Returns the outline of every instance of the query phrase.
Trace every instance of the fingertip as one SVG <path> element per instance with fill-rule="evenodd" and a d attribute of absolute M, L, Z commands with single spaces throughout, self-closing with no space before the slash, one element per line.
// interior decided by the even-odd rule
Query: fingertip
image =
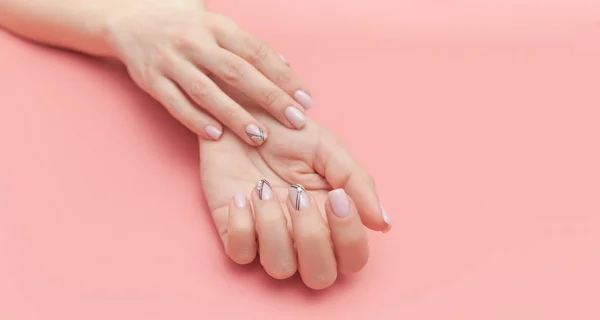
<path fill-rule="evenodd" d="M 310 94 L 302 90 L 298 90 L 294 92 L 293 96 L 295 100 L 307 110 L 313 107 L 314 102 Z"/>
<path fill-rule="evenodd" d="M 238 209 L 242 209 L 245 208 L 247 201 L 246 197 L 243 193 L 239 192 L 236 192 L 233 199 L 235 205 Z"/>
<path fill-rule="evenodd" d="M 222 129 L 221 129 L 216 126 L 212 125 L 208 125 L 204 127 L 204 131 L 208 138 L 209 138 L 216 141 L 217 140 L 219 140 L 223 133 Z"/>
<path fill-rule="evenodd" d="M 327 201 L 328 205 L 326 206 L 327 210 L 331 210 L 332 215 L 339 219 L 343 219 L 347 217 L 351 214 L 351 207 L 350 202 L 346 193 L 343 189 L 336 189 L 329 192 Z"/>
<path fill-rule="evenodd" d="M 289 61 L 286 57 L 279 53 L 277 54 L 281 61 L 282 60 L 286 65 L 291 66 L 290 62 Z"/>
<path fill-rule="evenodd" d="M 379 204 L 381 212 L 382 218 L 386 226 L 385 229 L 382 230 L 382 233 L 389 233 L 387 232 L 391 231 L 392 225 L 391 219 L 383 205 L 380 202 Z"/>
<path fill-rule="evenodd" d="M 258 146 L 263 144 L 266 140 L 268 138 L 268 134 L 266 129 L 259 126 L 255 124 L 251 124 L 247 126 L 245 131 L 248 137 L 254 144 Z"/>
<path fill-rule="evenodd" d="M 293 106 L 290 106 L 285 109 L 284 113 L 285 117 L 293 129 L 300 129 L 304 127 L 307 121 L 307 117 L 306 116 L 302 111 L 297 108 Z"/>

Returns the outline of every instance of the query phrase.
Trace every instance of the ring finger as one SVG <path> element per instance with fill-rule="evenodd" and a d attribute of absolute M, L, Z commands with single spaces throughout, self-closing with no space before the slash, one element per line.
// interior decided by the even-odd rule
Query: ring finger
<path fill-rule="evenodd" d="M 261 124 L 243 108 L 228 96 L 206 75 L 199 70 L 187 60 L 180 60 L 172 69 L 164 70 L 165 74 L 179 85 L 187 94 L 191 99 L 211 114 L 248 144 L 257 146 L 263 144 L 268 136 L 266 128 Z"/>
<path fill-rule="evenodd" d="M 176 84 L 166 78 L 160 78 L 154 82 L 153 94 L 158 101 L 163 105 L 172 116 L 189 129 L 205 139 L 218 140 L 221 136 L 223 131 L 220 124 L 195 106 L 179 89 Z"/>
<path fill-rule="evenodd" d="M 284 91 L 249 63 L 235 54 L 221 48 L 216 55 L 215 54 L 197 59 L 204 60 L 195 62 L 202 64 L 212 73 L 256 102 L 280 122 L 290 128 L 300 129 L 305 125 L 307 118 L 301 105 L 293 99 Z"/>

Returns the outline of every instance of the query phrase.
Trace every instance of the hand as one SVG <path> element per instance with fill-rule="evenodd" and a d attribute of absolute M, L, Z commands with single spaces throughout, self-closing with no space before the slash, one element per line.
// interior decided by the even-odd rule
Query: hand
<path fill-rule="evenodd" d="M 231 19 L 205 10 L 199 0 L 183 0 L 159 1 L 145 0 L 122 8 L 119 14 L 108 23 L 107 37 L 117 56 L 125 63 L 131 76 L 138 85 L 161 103 L 174 117 L 203 138 L 215 140 L 219 139 L 223 132 L 222 123 L 241 139 L 251 145 L 261 145 L 269 134 L 270 130 L 221 90 L 209 76 L 218 78 L 242 92 L 282 124 L 291 129 L 301 129 L 307 121 L 304 109 L 311 108 L 312 101 L 307 89 L 299 78 L 285 62 L 263 42 L 242 29 Z"/>
<path fill-rule="evenodd" d="M 359 222 L 373 230 L 386 231 L 390 229 L 389 218 L 379 203 L 372 179 L 350 156 L 336 137 L 313 121 L 309 121 L 302 131 L 292 131 L 279 124 L 258 107 L 234 94 L 230 94 L 268 127 L 274 135 L 260 148 L 249 147 L 229 132 L 225 132 L 220 143 L 200 140 L 200 161 L 203 189 L 215 223 L 227 253 L 236 262 L 242 264 L 253 261 L 258 251 L 261 263 L 268 274 L 277 279 L 287 278 L 295 273 L 297 269 L 306 285 L 315 289 L 325 288 L 334 282 L 338 273 L 347 274 L 359 271 L 367 263 L 368 251 L 364 228 Z M 290 184 L 302 184 L 308 196 L 301 201 L 301 210 L 296 209 L 296 189 L 291 189 L 291 200 L 287 194 Z M 256 183 L 263 179 L 268 181 L 259 188 Z M 252 202 L 253 215 L 247 202 L 248 195 Z M 336 213 L 349 214 L 344 218 L 337 217 Z M 327 193 L 333 188 L 342 188 L 331 193 Z M 344 199 L 349 200 L 346 208 Z"/>

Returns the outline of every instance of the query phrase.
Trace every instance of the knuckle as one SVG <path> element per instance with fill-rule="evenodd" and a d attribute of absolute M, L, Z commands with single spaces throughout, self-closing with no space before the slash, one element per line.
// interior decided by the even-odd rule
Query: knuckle
<path fill-rule="evenodd" d="M 166 52 L 162 51 L 158 51 L 160 52 L 156 52 L 153 58 L 154 62 L 154 64 L 158 67 L 163 70 L 167 70 L 171 68 L 172 68 L 173 64 L 171 56 Z"/>
<path fill-rule="evenodd" d="M 207 100 L 210 95 L 210 90 L 208 84 L 204 81 L 200 80 L 196 80 L 190 84 L 190 96 L 196 101 L 200 103 L 206 100 Z"/>
<path fill-rule="evenodd" d="M 370 187 L 374 187 L 375 183 L 375 182 L 371 175 L 366 172 L 366 171 L 361 170 L 359 171 L 355 171 L 352 175 L 349 180 L 355 180 L 351 183 L 357 183 L 369 186 Z"/>
<path fill-rule="evenodd" d="M 167 94 L 162 97 L 163 103 L 166 109 L 170 111 L 181 109 L 180 106 L 180 101 L 177 97 L 172 94 Z"/>
<path fill-rule="evenodd" d="M 254 229 L 252 225 L 233 221 L 230 221 L 230 223 L 228 229 L 228 233 L 231 234 L 236 237 L 242 237 L 253 234 L 254 233 Z"/>
<path fill-rule="evenodd" d="M 158 89 L 158 75 L 155 70 L 147 66 L 144 66 L 139 70 L 128 69 L 130 75 L 134 82 L 141 88 L 147 91 L 151 89 L 156 90 Z"/>
<path fill-rule="evenodd" d="M 173 46 L 183 51 L 194 49 L 195 50 L 200 49 L 198 45 L 198 35 L 193 33 L 188 30 L 185 31 L 181 30 L 181 31 L 173 34 L 171 39 Z"/>
<path fill-rule="evenodd" d="M 271 230 L 280 228 L 284 222 L 281 218 L 275 215 L 265 215 L 259 219 L 257 222 L 257 227 L 259 234 L 265 232 L 263 233 L 268 233 L 270 229 Z"/>
<path fill-rule="evenodd" d="M 330 240 L 330 232 L 328 228 L 324 227 L 319 227 L 305 232 L 300 235 L 299 236 L 298 242 L 314 243 L 329 242 Z"/>
<path fill-rule="evenodd" d="M 283 71 L 278 74 L 277 75 L 275 78 L 276 83 L 280 86 L 287 86 L 292 83 L 293 79 L 293 76 L 291 72 L 287 71 Z"/>
<path fill-rule="evenodd" d="M 245 73 L 246 69 L 243 63 L 238 61 L 233 61 L 229 60 L 224 63 L 224 68 L 222 76 L 225 81 L 228 82 L 236 82 L 243 78 L 243 77 Z"/>
<path fill-rule="evenodd" d="M 241 116 L 241 110 L 238 108 L 230 107 L 232 108 L 229 108 L 223 112 L 223 121 L 229 125 L 227 126 L 234 126 L 239 120 Z"/>
<path fill-rule="evenodd" d="M 276 109 L 278 105 L 280 105 L 285 98 L 283 93 L 281 91 L 277 90 L 272 90 L 264 94 L 264 98 L 263 105 L 271 110 L 272 110 Z"/>
<path fill-rule="evenodd" d="M 258 64 L 264 61 L 268 58 L 270 50 L 268 46 L 264 43 L 257 41 L 257 42 L 253 47 L 248 58 L 248 61 L 252 64 Z"/>

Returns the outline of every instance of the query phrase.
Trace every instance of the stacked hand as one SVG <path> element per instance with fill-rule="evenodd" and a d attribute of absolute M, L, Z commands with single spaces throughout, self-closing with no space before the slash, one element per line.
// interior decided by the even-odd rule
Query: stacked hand
<path fill-rule="evenodd" d="M 257 118 L 261 120 L 272 133 L 270 139 L 260 147 L 251 147 L 232 134 L 226 131 L 219 142 L 200 140 L 200 162 L 203 187 L 211 212 L 227 253 L 237 263 L 244 264 L 253 261 L 257 253 L 266 272 L 273 277 L 280 279 L 289 277 L 298 270 L 305 284 L 314 289 L 321 289 L 333 284 L 338 273 L 347 274 L 359 271 L 367 262 L 369 251 L 364 225 L 373 230 L 386 231 L 391 227 L 389 218 L 379 203 L 372 178 L 350 156 L 336 137 L 325 129 L 310 120 L 301 131 L 291 130 L 283 126 L 250 101 L 234 94 L 230 88 L 225 90 L 241 105 Z"/>
<path fill-rule="evenodd" d="M 335 136 L 305 116 L 305 110 L 313 106 L 309 91 L 283 58 L 228 18 L 205 10 L 201 0 L 54 0 L 0 0 L 0 25 L 20 35 L 39 42 L 96 55 L 115 57 L 125 64 L 133 80 L 144 90 L 159 101 L 177 119 L 200 136 L 202 181 L 206 197 L 227 254 L 237 263 L 250 263 L 258 253 L 266 272 L 276 278 L 286 278 L 299 271 L 304 282 L 311 288 L 325 288 L 334 282 L 338 273 L 347 274 L 360 270 L 367 262 L 369 251 L 364 226 L 377 231 L 389 231 L 390 221 L 379 203 L 373 180 L 350 156 Z"/>
<path fill-rule="evenodd" d="M 282 57 L 269 48 L 267 44 L 242 29 L 231 19 L 205 10 L 198 0 L 155 1 L 150 0 L 135 1 L 135 5 L 125 6 L 109 20 L 107 28 L 107 38 L 114 52 L 127 66 L 130 74 L 136 83 L 160 102 L 176 118 L 193 131 L 204 138 L 216 140 L 223 134 L 222 124 L 244 141 L 255 146 L 263 143 L 269 135 L 269 129 L 245 109 L 221 90 L 208 76 L 218 78 L 246 95 L 286 127 L 293 129 L 301 129 L 307 121 L 304 110 L 312 107 L 312 100 L 306 87 Z"/>

